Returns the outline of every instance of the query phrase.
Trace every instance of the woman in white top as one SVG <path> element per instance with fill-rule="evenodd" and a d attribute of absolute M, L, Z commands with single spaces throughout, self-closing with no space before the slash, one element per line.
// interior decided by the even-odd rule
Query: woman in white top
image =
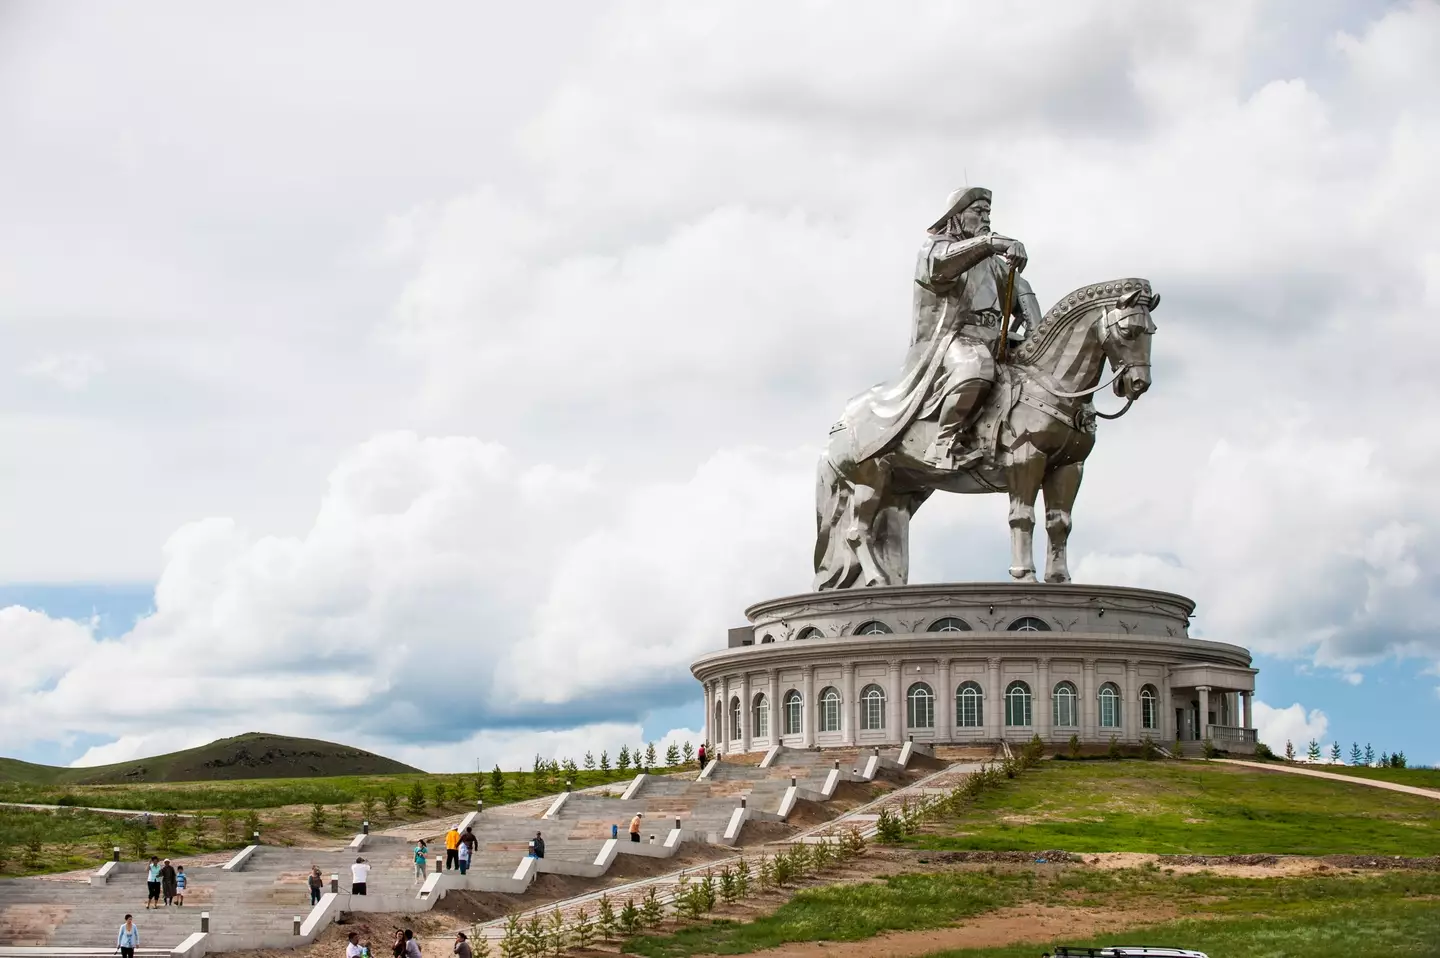
<path fill-rule="evenodd" d="M 365 895 L 367 879 L 370 866 L 363 857 L 357 857 L 356 862 L 351 866 L 352 878 L 352 895 Z"/>

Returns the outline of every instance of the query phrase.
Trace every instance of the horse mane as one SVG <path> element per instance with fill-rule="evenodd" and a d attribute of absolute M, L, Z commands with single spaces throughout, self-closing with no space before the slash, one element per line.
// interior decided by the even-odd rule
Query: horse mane
<path fill-rule="evenodd" d="M 1079 317 L 1094 307 L 1114 305 L 1126 292 L 1139 289 L 1147 301 L 1152 298 L 1150 281 L 1140 278 L 1126 278 L 1082 287 L 1067 294 L 1048 310 L 1035 329 L 1031 330 L 1015 354 L 1015 361 L 1023 364 L 1032 362 L 1044 354 L 1056 337 Z"/>

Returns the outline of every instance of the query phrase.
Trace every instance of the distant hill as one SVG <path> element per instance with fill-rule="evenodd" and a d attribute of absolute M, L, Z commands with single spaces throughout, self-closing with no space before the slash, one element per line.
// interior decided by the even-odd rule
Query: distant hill
<path fill-rule="evenodd" d="M 247 733 L 191 749 L 111 765 L 80 768 L 54 767 L 0 757 L 0 781 L 45 785 L 92 785 L 154 783 L 415 773 L 423 771 L 365 750 L 329 742 L 263 733 Z"/>

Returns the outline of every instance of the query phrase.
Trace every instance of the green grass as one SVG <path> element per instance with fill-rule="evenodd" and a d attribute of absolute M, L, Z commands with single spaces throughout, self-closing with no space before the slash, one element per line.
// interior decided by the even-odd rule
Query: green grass
<path fill-rule="evenodd" d="M 1208 873 L 1177 875 L 1151 868 L 1104 873 L 1072 868 L 1055 874 L 983 872 L 906 874 L 878 882 L 822 887 L 801 892 L 771 915 L 749 922 L 711 921 L 670 934 L 636 938 L 627 943 L 624 951 L 659 958 L 680 958 L 700 954 L 744 954 L 793 942 L 862 940 L 885 932 L 937 928 L 1004 907 L 1023 903 L 1135 909 L 1164 908 L 1187 915 L 1209 915 L 1106 936 L 1105 943 L 1170 943 L 1210 950 L 1211 956 L 1352 955 L 1433 955 L 1436 940 L 1440 875 L 1429 873 L 1393 873 L 1376 876 L 1323 876 L 1288 878 L 1228 878 Z M 1040 949 L 1032 944 L 1010 949 L 950 952 L 944 954 L 1035 956 Z M 1309 951 L 1311 943 L 1345 941 L 1353 950 Z M 1052 944 L 1088 944 L 1069 940 Z"/>
<path fill-rule="evenodd" d="M 1440 854 L 1440 802 L 1423 797 L 1217 763 L 1120 761 L 1116 762 L 1046 762 L 1015 781 L 987 793 L 963 815 L 931 824 L 907 842 L 914 847 L 956 850 L 1048 850 L 1212 854 L 1364 854 L 1422 856 Z"/>
<path fill-rule="evenodd" d="M 1340 766 L 1315 766 L 1316 770 L 1348 775 L 1361 778 L 1395 783 L 1440 791 L 1440 769 L 1428 768 L 1405 769 Z"/>

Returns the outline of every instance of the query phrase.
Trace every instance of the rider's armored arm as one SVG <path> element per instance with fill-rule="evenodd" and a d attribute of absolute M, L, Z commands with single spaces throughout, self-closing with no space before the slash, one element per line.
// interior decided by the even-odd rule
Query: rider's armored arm
<path fill-rule="evenodd" d="M 1013 315 L 1024 324 L 1026 335 L 1034 331 L 1043 316 L 1037 297 L 1027 280 L 1017 274 L 1015 278 L 1015 298 L 1013 310 Z"/>
<path fill-rule="evenodd" d="M 957 279 L 965 272 L 997 252 L 991 236 L 981 235 L 962 240 L 936 242 L 931 250 L 930 259 L 931 280 L 937 282 L 949 282 Z"/>

